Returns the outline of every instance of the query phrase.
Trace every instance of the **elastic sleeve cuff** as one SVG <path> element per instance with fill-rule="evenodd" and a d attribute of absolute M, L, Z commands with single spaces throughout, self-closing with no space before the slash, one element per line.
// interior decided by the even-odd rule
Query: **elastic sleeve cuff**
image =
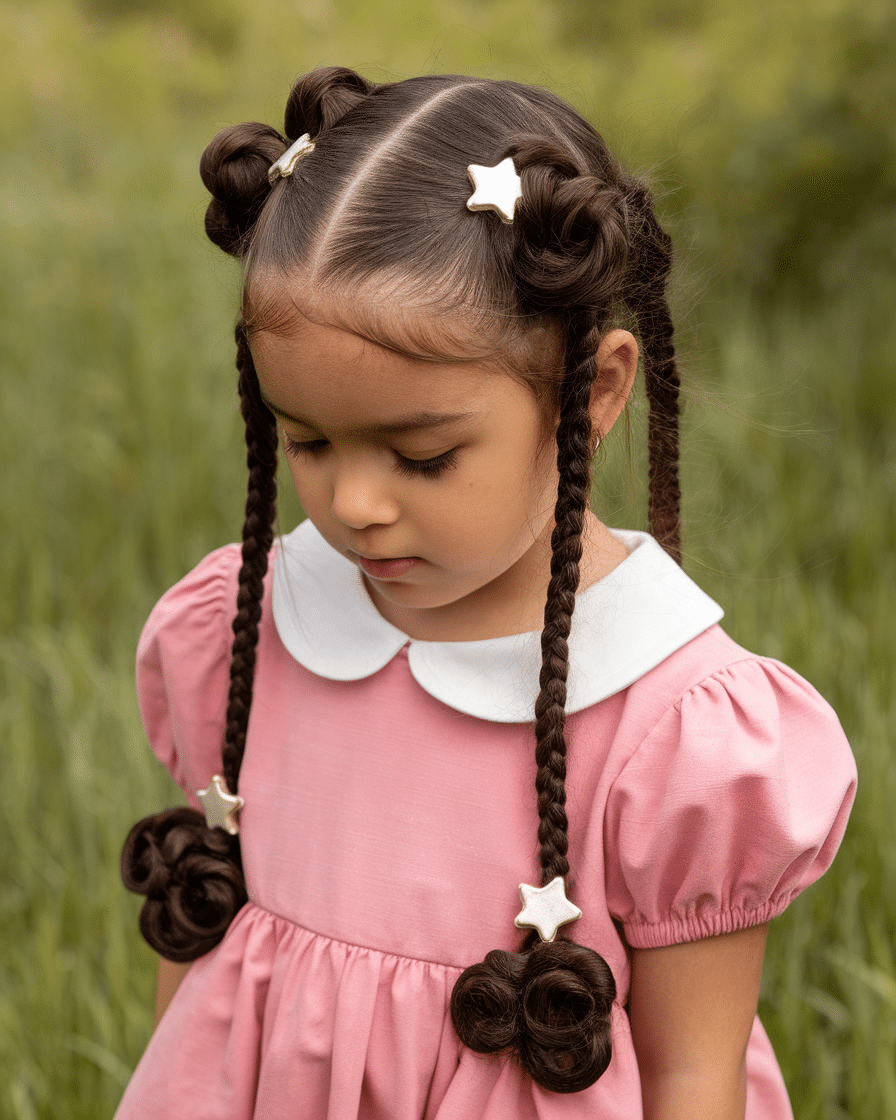
<path fill-rule="evenodd" d="M 799 891 L 795 891 L 791 894 L 770 900 L 761 907 L 754 909 L 733 908 L 713 915 L 680 918 L 670 917 L 656 924 L 640 923 L 625 924 L 623 928 L 627 942 L 633 948 L 661 948 L 734 932 L 761 924 L 780 915 Z"/>

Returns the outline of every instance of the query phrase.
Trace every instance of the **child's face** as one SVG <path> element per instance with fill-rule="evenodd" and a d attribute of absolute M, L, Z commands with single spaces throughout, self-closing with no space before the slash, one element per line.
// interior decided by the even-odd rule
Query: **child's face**
<path fill-rule="evenodd" d="M 482 362 L 446 363 L 410 359 L 344 330 L 299 318 L 287 331 L 255 333 L 251 345 L 263 396 L 277 415 L 294 484 L 305 512 L 331 546 L 361 568 L 368 591 L 383 616 L 411 636 L 433 640 L 467 640 L 540 628 L 550 557 L 549 542 L 557 484 L 553 425 L 529 388 L 506 373 Z"/>

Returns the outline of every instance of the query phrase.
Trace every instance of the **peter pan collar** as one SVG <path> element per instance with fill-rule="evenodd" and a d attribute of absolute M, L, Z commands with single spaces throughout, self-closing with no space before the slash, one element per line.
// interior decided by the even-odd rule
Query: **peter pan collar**
<path fill-rule="evenodd" d="M 541 659 L 539 632 L 476 641 L 434 642 L 412 639 L 381 616 L 370 599 L 356 566 L 329 546 L 308 519 L 278 542 L 273 575 L 273 617 L 280 637 L 289 653 L 304 667 L 319 676 L 338 681 L 359 680 L 380 671 L 406 645 L 410 668 L 418 684 L 433 697 L 461 712 L 494 722 L 530 722 L 533 718 Z M 577 712 L 621 691 L 723 617 L 723 610 L 692 581 L 651 536 L 643 532 L 612 530 L 631 552 L 609 575 L 578 594 L 571 628 L 567 712 Z"/>

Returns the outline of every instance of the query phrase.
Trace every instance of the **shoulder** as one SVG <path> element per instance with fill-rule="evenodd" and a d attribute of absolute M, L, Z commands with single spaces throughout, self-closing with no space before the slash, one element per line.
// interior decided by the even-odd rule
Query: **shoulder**
<path fill-rule="evenodd" d="M 755 654 L 739 645 L 716 623 L 685 643 L 634 682 L 630 690 L 630 699 L 644 705 L 646 720 L 660 718 L 672 709 L 679 709 L 689 695 L 718 681 L 736 693 L 757 670 L 789 674 L 790 670 L 774 660 Z"/>
<path fill-rule="evenodd" d="M 753 653 L 737 644 L 718 625 L 714 625 L 677 651 L 635 684 L 634 690 L 639 697 L 649 695 L 657 701 L 655 708 L 657 715 L 679 716 L 697 711 L 717 711 L 721 705 L 741 713 L 753 712 L 758 716 L 785 709 L 792 715 L 811 719 L 814 715 L 839 724 L 831 706 L 810 683 L 792 668 L 773 658 Z"/>
<path fill-rule="evenodd" d="M 153 749 L 192 801 L 193 791 L 207 784 L 209 776 L 220 769 L 220 755 L 233 635 L 231 624 L 235 611 L 241 552 L 239 544 L 229 544 L 211 553 L 161 597 L 149 616 L 138 643 L 136 663 L 137 694 L 142 720 Z"/>
<path fill-rule="evenodd" d="M 659 756 L 690 756 L 710 770 L 732 764 L 737 753 L 746 761 L 769 749 L 793 761 L 805 752 L 802 762 L 816 766 L 827 756 L 837 760 L 839 771 L 854 773 L 854 762 L 836 713 L 821 694 L 796 671 L 775 659 L 751 653 L 732 640 L 717 624 L 688 642 L 636 681 L 625 693 L 621 710 L 622 736 L 632 767 L 639 766 L 639 757 L 654 766 Z"/>
<path fill-rule="evenodd" d="M 143 650 L 152 643 L 161 631 L 174 628 L 188 634 L 191 629 L 201 629 L 205 634 L 210 626 L 219 625 L 225 613 L 235 611 L 238 576 L 241 560 L 240 545 L 233 543 L 217 549 L 202 559 L 197 565 L 162 596 L 153 609 L 143 629 L 138 647 L 138 661 Z"/>

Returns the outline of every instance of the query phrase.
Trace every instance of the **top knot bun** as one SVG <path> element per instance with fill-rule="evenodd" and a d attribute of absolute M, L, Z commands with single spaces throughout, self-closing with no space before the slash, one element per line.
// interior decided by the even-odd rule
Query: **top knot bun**
<path fill-rule="evenodd" d="M 306 133 L 315 139 L 332 127 L 348 112 L 367 97 L 377 87 L 351 69 L 333 66 L 320 68 L 301 78 L 291 90 L 285 110 L 285 134 L 293 140 Z"/>
<path fill-rule="evenodd" d="M 348 68 L 326 66 L 297 81 L 290 94 L 285 113 L 285 136 L 265 124 L 253 122 L 228 127 L 217 134 L 205 150 L 200 161 L 200 176 L 213 198 L 206 211 L 205 228 L 210 239 L 231 256 L 243 258 L 248 250 L 252 232 L 271 189 L 267 176 L 270 167 L 296 139 L 307 132 L 315 139 L 329 129 L 376 87 Z"/>

